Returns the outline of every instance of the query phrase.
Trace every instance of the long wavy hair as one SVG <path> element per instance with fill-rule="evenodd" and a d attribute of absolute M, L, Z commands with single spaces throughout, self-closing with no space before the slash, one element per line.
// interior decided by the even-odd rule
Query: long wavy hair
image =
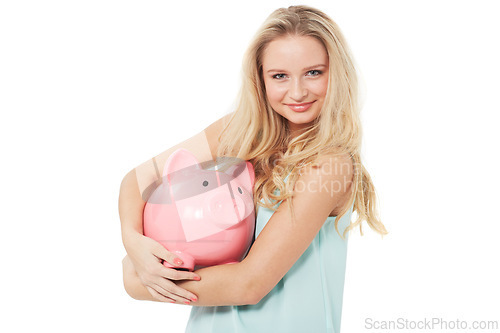
<path fill-rule="evenodd" d="M 366 221 L 371 228 L 381 235 L 388 234 L 377 213 L 375 189 L 369 174 L 362 164 L 360 157 L 361 133 L 358 100 L 358 79 L 353 59 L 345 39 L 336 23 L 323 12 L 308 6 L 291 6 L 276 10 L 267 18 L 252 40 L 244 56 L 242 70 L 242 84 L 236 102 L 237 106 L 219 138 L 218 156 L 234 156 L 251 162 L 254 166 L 256 177 L 254 192 L 256 209 L 261 206 L 275 210 L 275 203 L 289 198 L 293 217 L 292 199 L 294 186 L 299 174 L 299 168 L 309 164 L 315 164 L 316 157 L 326 154 L 350 154 L 353 164 L 353 180 L 350 197 L 335 219 L 335 227 L 340 236 L 338 222 L 354 203 L 353 212 L 357 213 L 357 219 L 346 228 L 341 238 L 350 230 L 359 225 L 361 235 L 363 235 L 361 222 Z M 262 70 L 262 61 L 264 50 L 271 41 L 288 35 L 313 37 L 320 41 L 327 51 L 329 62 L 329 82 L 324 103 L 317 119 L 301 134 L 291 139 L 286 119 L 273 110 L 267 100 Z"/>

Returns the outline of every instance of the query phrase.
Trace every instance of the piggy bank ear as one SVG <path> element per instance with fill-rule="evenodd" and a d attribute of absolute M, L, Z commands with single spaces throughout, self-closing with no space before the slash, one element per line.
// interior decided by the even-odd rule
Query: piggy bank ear
<path fill-rule="evenodd" d="M 247 161 L 243 161 L 239 163 L 230 167 L 225 171 L 234 179 L 238 180 L 245 188 L 249 193 L 253 193 L 253 188 L 255 181 L 255 175 L 253 165 Z"/>
<path fill-rule="evenodd" d="M 163 172 L 163 177 L 167 176 L 167 175 L 180 170 L 190 167 L 199 165 L 198 161 L 194 155 L 186 149 L 180 148 L 173 152 L 169 157 L 166 162 Z"/>
<path fill-rule="evenodd" d="M 251 191 L 249 192 L 252 192 L 255 182 L 255 174 L 253 164 L 247 161 L 246 164 L 247 169 L 247 173 L 249 174 L 251 186 Z"/>

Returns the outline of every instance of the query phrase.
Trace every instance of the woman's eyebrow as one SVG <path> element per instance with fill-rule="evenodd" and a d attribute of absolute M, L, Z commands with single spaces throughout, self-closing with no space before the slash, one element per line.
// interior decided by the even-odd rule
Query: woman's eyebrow
<path fill-rule="evenodd" d="M 302 70 L 304 71 L 315 68 L 324 67 L 328 67 L 324 64 L 318 64 L 316 65 L 310 66 L 303 69 Z M 267 71 L 268 73 L 273 72 L 286 72 L 286 70 L 280 69 L 271 69 Z"/>
<path fill-rule="evenodd" d="M 324 64 L 318 64 L 316 65 L 304 68 L 303 71 L 315 68 L 322 67 L 328 67 Z"/>

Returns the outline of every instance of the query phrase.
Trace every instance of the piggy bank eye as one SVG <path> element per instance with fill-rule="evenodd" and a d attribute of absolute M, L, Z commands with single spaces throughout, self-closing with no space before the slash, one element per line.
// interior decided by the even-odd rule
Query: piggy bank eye
<path fill-rule="evenodd" d="M 208 184 L 208 180 L 207 182 L 206 180 L 202 183 L 204 187 L 208 186 L 209 182 Z"/>
<path fill-rule="evenodd" d="M 238 188 L 238 192 L 241 194 L 243 194 L 243 192 L 241 188 L 239 186 Z"/>

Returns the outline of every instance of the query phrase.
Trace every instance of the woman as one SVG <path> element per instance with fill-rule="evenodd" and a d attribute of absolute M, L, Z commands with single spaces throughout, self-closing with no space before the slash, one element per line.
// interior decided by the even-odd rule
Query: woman
<path fill-rule="evenodd" d="M 208 127 L 201 133 L 148 161 L 125 176 L 120 193 L 120 212 L 123 240 L 128 255 L 123 259 L 125 288 L 133 298 L 193 305 L 187 332 L 339 332 L 346 259 L 347 232 L 365 220 L 373 230 L 383 235 L 388 233 L 376 215 L 374 186 L 360 161 L 361 133 L 358 112 L 358 85 L 355 68 L 344 38 L 336 24 L 321 11 L 305 6 L 292 6 L 276 10 L 269 16 L 252 41 L 245 55 L 243 65 L 243 81 L 236 110 Z M 256 175 L 254 190 L 257 213 L 255 240 L 245 259 L 241 263 L 203 268 L 193 272 L 178 271 L 164 267 L 162 260 L 178 266 L 180 259 L 149 238 L 142 236 L 142 212 L 145 202 L 140 193 L 158 178 L 166 159 L 175 148 L 184 147 L 193 152 L 199 160 L 214 159 L 218 156 L 233 156 L 252 162 Z M 350 223 L 352 211 L 357 211 L 358 219 Z"/>

